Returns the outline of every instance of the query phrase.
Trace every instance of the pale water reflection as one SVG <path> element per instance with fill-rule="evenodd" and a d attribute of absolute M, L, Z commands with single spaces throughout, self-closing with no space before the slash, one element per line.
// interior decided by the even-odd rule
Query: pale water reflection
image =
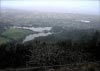
<path fill-rule="evenodd" d="M 51 27 L 24 27 L 14 26 L 11 28 L 20 28 L 24 29 L 31 30 L 34 32 L 38 32 L 37 33 L 31 34 L 26 36 L 24 40 L 23 39 L 23 43 L 28 41 L 33 40 L 37 37 L 43 36 L 47 36 L 53 34 L 49 31 L 53 28 Z M 45 33 L 45 31 L 46 31 L 46 32 Z"/>
<path fill-rule="evenodd" d="M 40 32 L 49 31 L 53 28 L 51 27 L 23 27 L 13 26 L 13 28 L 19 28 L 31 30 L 36 32 Z"/>
<path fill-rule="evenodd" d="M 86 20 L 80 20 L 81 22 L 90 23 L 90 21 Z"/>
<path fill-rule="evenodd" d="M 53 34 L 49 32 L 47 33 L 41 33 L 33 34 L 26 36 L 26 38 L 22 41 L 24 42 L 32 40 L 36 38 L 36 37 L 45 36 L 47 36 Z"/>

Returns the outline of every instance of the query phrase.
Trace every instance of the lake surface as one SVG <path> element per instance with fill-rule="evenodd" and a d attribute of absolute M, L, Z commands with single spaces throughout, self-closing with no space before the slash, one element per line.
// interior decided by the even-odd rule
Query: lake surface
<path fill-rule="evenodd" d="M 37 37 L 43 36 L 47 36 L 51 34 L 53 34 L 49 32 L 47 33 L 41 33 L 33 34 L 26 36 L 26 38 L 22 41 L 24 42 L 32 40 L 36 38 Z"/>
<path fill-rule="evenodd" d="M 90 23 L 90 21 L 86 20 L 80 20 L 81 22 Z"/>
<path fill-rule="evenodd" d="M 86 20 L 74 20 L 76 21 L 86 23 L 90 23 L 92 21 Z"/>
<path fill-rule="evenodd" d="M 37 37 L 43 36 L 47 36 L 53 34 L 49 31 L 53 28 L 51 27 L 21 27 L 13 26 L 13 28 L 20 28 L 24 29 L 31 30 L 34 32 L 38 32 L 34 34 L 27 35 L 23 41 L 23 43 L 28 41 L 33 40 Z M 46 32 L 45 33 L 45 31 L 46 31 Z"/>
<path fill-rule="evenodd" d="M 53 28 L 51 27 L 21 27 L 13 26 L 13 28 L 19 28 L 31 30 L 36 32 L 40 32 L 49 31 Z"/>

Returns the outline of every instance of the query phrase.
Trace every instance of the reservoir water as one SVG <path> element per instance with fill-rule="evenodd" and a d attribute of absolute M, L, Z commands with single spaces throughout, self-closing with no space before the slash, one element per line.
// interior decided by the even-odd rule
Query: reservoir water
<path fill-rule="evenodd" d="M 34 32 L 38 32 L 34 34 L 27 35 L 23 41 L 23 43 L 34 39 L 37 37 L 43 36 L 47 36 L 53 34 L 49 31 L 53 28 L 51 27 L 21 27 L 13 26 L 13 28 L 20 28 L 30 30 Z M 46 31 L 46 32 L 45 33 L 45 31 Z"/>
<path fill-rule="evenodd" d="M 47 36 L 51 34 L 53 34 L 49 32 L 47 33 L 41 33 L 33 34 L 26 36 L 26 38 L 22 41 L 24 42 L 32 40 L 36 38 L 37 37 L 43 36 Z"/>

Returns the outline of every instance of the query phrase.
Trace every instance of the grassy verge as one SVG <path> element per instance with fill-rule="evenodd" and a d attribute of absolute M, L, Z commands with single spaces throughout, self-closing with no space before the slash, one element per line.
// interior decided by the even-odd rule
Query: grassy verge
<path fill-rule="evenodd" d="M 2 33 L 1 32 L 0 43 L 1 44 L 8 42 L 10 40 L 14 40 L 18 41 L 21 40 L 26 36 L 32 33 L 33 33 L 33 31 L 25 29 L 17 28 L 10 28 L 8 29 Z M 3 37 L 2 38 L 2 36 L 3 36 Z"/>
<path fill-rule="evenodd" d="M 9 41 L 10 40 L 2 37 L 0 37 L 0 44 L 1 44 L 5 43 Z"/>

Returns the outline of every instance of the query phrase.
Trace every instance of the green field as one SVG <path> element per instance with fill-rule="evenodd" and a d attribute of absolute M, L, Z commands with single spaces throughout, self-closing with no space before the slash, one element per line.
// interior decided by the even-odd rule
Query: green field
<path fill-rule="evenodd" d="M 1 44 L 5 43 L 9 41 L 10 40 L 2 37 L 0 37 L 0 44 Z"/>
<path fill-rule="evenodd" d="M 0 34 L 5 37 L 0 37 L 0 44 L 1 44 L 8 41 L 8 39 L 11 40 L 20 40 L 24 38 L 26 36 L 34 32 L 30 30 L 23 29 L 19 28 L 21 29 L 17 28 L 10 28 L 8 29 L 2 33 Z"/>

